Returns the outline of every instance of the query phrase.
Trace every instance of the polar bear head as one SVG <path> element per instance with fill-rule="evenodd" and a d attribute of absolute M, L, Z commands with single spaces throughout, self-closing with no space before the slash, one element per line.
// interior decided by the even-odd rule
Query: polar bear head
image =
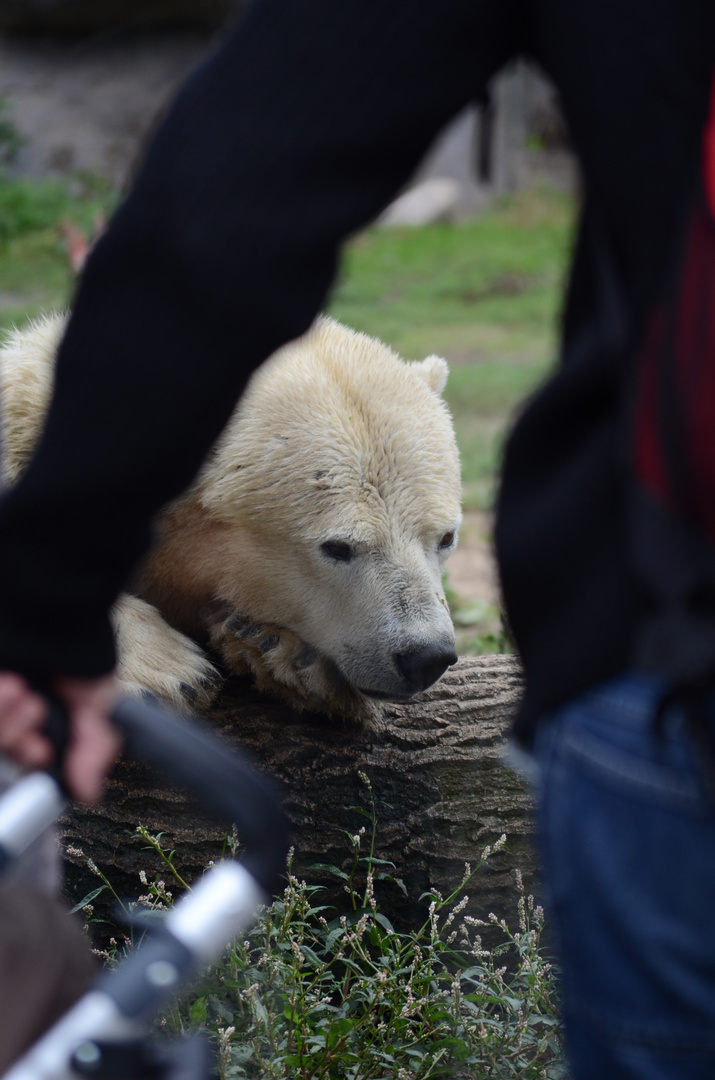
<path fill-rule="evenodd" d="M 193 495 L 206 529 L 213 532 L 213 562 L 202 553 L 201 570 L 208 587 L 194 590 L 205 597 L 210 593 L 234 613 L 231 622 L 246 643 L 263 633 L 268 660 L 283 629 L 304 645 L 292 657 L 306 669 L 318 657 L 323 662 L 323 677 L 369 698 L 401 700 L 430 685 L 456 660 L 453 629 L 442 585 L 442 567 L 456 543 L 460 519 L 460 468 L 452 421 L 441 396 L 447 377 L 447 363 L 434 355 L 419 363 L 406 363 L 384 344 L 323 317 L 306 336 L 278 351 L 255 375 L 202 473 Z M 319 682 L 312 682 L 309 697 L 326 699 Z"/>

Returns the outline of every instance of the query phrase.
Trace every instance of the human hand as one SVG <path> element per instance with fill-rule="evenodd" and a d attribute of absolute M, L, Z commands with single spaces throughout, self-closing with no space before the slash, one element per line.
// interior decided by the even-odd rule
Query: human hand
<path fill-rule="evenodd" d="M 83 802 L 92 803 L 99 799 L 104 778 L 119 752 L 122 741 L 108 719 L 108 713 L 117 696 L 116 682 L 113 675 L 94 679 L 58 678 L 51 683 L 51 689 L 65 705 L 69 718 L 69 740 L 62 767 L 63 777 L 71 796 Z M 10 672 L 0 672 L 0 750 L 22 767 L 29 769 L 45 768 L 53 762 L 55 750 L 43 730 L 47 719 L 48 709 L 45 699 L 31 688 L 21 676 Z"/>

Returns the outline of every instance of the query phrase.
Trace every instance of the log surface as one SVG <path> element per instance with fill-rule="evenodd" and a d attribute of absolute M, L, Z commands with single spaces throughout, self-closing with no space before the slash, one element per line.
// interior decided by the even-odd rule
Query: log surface
<path fill-rule="evenodd" d="M 378 817 L 376 855 L 395 864 L 394 875 L 406 885 L 409 901 L 396 886 L 384 884 L 379 899 L 382 911 L 401 922 L 414 922 L 425 911 L 419 895 L 434 887 L 446 895 L 460 882 L 465 862 L 475 865 L 483 848 L 506 832 L 508 848 L 479 873 L 469 887 L 472 913 L 514 916 L 515 896 L 512 869 L 521 868 L 529 888 L 533 888 L 535 866 L 530 793 L 521 779 L 502 764 L 502 755 L 522 684 L 518 662 L 511 656 L 464 657 L 434 686 L 407 705 L 386 705 L 383 717 L 374 728 L 345 727 L 320 717 L 293 713 L 283 705 L 258 696 L 241 680 L 231 681 L 208 715 L 229 745 L 248 750 L 262 769 L 280 784 L 292 829 L 296 871 L 311 883 L 331 880 L 307 868 L 318 862 L 347 868 L 352 862 L 349 838 L 368 822 L 358 809 L 369 810 L 369 794 L 360 772 L 370 779 Z M 207 820 L 181 792 L 165 789 L 156 778 L 134 764 L 122 763 L 111 779 L 106 800 L 98 810 L 74 810 L 64 820 L 65 841 L 84 850 L 105 871 L 120 893 L 136 896 L 141 889 L 136 874 L 143 868 L 151 877 L 153 865 L 141 843 L 130 839 L 137 822 L 162 833 L 177 851 L 176 864 L 193 876 L 221 851 L 227 828 Z M 98 882 L 81 869 L 81 859 L 70 859 L 71 892 L 76 900 Z M 337 904 L 346 903 L 339 885 L 326 895 Z"/>

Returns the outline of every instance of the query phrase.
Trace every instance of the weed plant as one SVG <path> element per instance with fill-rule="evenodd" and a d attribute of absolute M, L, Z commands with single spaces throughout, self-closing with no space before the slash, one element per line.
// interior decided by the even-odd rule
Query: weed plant
<path fill-rule="evenodd" d="M 346 904 L 343 914 L 321 903 L 322 888 L 297 879 L 290 854 L 286 887 L 246 934 L 158 1024 L 162 1032 L 174 1034 L 199 1027 L 216 1042 L 220 1080 L 424 1080 L 441 1077 L 552 1080 L 565 1076 L 553 970 L 541 947 L 543 913 L 525 893 L 519 873 L 519 928 L 514 930 L 492 913 L 484 920 L 467 915 L 467 886 L 493 852 L 503 847 L 505 837 L 483 851 L 476 868 L 466 866 L 462 880 L 450 895 L 424 894 L 425 920 L 417 930 L 399 933 L 379 909 L 373 892 L 376 880 L 394 880 L 394 866 L 376 855 L 376 819 L 372 791 L 368 826 L 347 837 L 353 855 L 349 870 L 325 866 L 343 882 Z M 150 883 L 143 872 L 144 893 L 139 902 L 157 913 L 174 903 L 163 877 L 170 876 L 182 887 L 186 886 L 162 840 L 141 828 L 137 834 L 162 860 L 161 873 Z M 489 949 L 482 944 L 481 929 L 488 924 L 500 930 L 501 943 Z M 127 939 L 121 947 L 115 941 L 104 957 L 111 963 L 132 943 Z M 91 903 L 109 883 L 104 881 L 83 903 Z"/>

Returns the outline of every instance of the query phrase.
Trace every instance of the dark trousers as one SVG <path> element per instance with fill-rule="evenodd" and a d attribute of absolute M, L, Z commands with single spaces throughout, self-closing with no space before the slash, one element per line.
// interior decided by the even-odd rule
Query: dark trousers
<path fill-rule="evenodd" d="M 682 709 L 672 708 L 665 716 L 661 735 L 653 722 L 664 685 L 653 676 L 629 675 L 608 684 L 568 705 L 540 727 L 537 745 L 540 774 L 539 813 L 547 889 L 562 967 L 565 1023 L 574 1080 L 710 1080 L 715 1077 L 715 806 L 704 782 L 701 761 L 693 745 Z M 715 733 L 715 707 L 705 723 Z"/>

